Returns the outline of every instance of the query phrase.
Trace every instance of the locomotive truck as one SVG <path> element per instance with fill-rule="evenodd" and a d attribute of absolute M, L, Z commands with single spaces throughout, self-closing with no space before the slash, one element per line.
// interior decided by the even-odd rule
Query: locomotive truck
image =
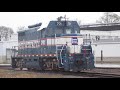
<path fill-rule="evenodd" d="M 72 21 L 60 18 L 57 19 L 59 20 L 54 21 L 50 21 L 47 27 L 40 29 L 42 24 L 43 23 L 40 23 L 33 25 L 28 26 L 28 29 L 20 31 L 18 31 L 18 47 L 17 51 L 14 47 L 13 51 L 13 55 L 11 56 L 12 60 L 12 68 L 19 68 L 22 70 L 23 68 L 27 68 L 29 70 L 58 70 L 71 71 L 75 72 L 83 70 L 92 69 L 95 67 L 94 64 L 94 56 L 92 50 L 91 43 L 88 43 L 84 42 L 83 34 L 82 36 L 80 33 L 80 28 L 77 22 L 78 21 Z"/>

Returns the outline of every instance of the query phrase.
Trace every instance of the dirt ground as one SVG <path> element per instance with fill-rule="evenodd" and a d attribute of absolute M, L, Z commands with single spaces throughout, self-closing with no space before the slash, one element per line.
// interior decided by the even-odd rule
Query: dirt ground
<path fill-rule="evenodd" d="M 98 68 L 91 70 L 86 70 L 82 72 L 79 73 L 81 74 L 75 74 L 77 73 L 73 74 L 69 74 L 57 72 L 45 71 L 28 71 L 25 69 L 21 71 L 18 69 L 15 70 L 7 68 L 1 68 L 0 66 L 0 78 L 101 78 L 101 76 L 96 76 L 94 77 L 93 73 L 98 73 L 109 74 L 113 74 L 117 75 L 117 77 L 119 76 L 120 78 L 120 70 L 119 68 L 115 69 L 96 69 Z M 86 72 L 88 73 L 85 73 Z"/>
<path fill-rule="evenodd" d="M 88 77 L 77 76 L 69 75 L 65 75 L 61 74 L 57 73 L 59 74 L 55 73 L 45 72 L 46 73 L 42 72 L 40 72 L 36 71 L 38 72 L 23 70 L 24 71 L 16 70 L 8 69 L 0 68 L 0 78 L 90 78 Z"/>
<path fill-rule="evenodd" d="M 40 73 L 34 72 L 24 71 L 16 70 L 12 70 L 0 69 L 0 78 L 61 78 L 64 76 L 57 74 L 53 75 L 55 74 L 49 74 L 51 73 L 47 74 L 49 73 Z"/>
<path fill-rule="evenodd" d="M 0 65 L 0 78 L 90 78 L 92 77 L 85 76 L 81 76 L 69 75 L 65 75 L 60 73 L 56 73 L 44 72 L 39 72 L 29 71 L 25 70 L 21 71 L 17 69 L 15 70 L 11 69 L 11 67 L 6 67 L 8 68 L 4 67 L 1 67 Z M 118 69 L 103 69 L 105 70 L 101 69 L 96 69 L 98 70 L 94 69 L 96 70 L 87 71 L 87 72 L 100 73 L 104 73 L 102 72 L 109 74 L 107 73 L 120 75 L 120 68 Z M 112 61 L 114 60 L 106 60 L 108 59 L 102 61 L 104 62 L 101 63 L 106 64 L 120 64 L 120 60 L 118 63 L 118 60 L 114 61 L 116 60 Z M 98 64 L 102 62 L 99 60 L 95 62 Z"/>

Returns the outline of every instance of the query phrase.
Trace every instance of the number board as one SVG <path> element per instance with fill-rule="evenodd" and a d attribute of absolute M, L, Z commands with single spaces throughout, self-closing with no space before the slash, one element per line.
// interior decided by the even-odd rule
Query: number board
<path fill-rule="evenodd" d="M 62 22 L 57 22 L 57 26 L 62 26 Z"/>

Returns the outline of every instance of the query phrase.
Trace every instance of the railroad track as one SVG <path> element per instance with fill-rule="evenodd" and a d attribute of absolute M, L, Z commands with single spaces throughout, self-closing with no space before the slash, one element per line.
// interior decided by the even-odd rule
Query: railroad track
<path fill-rule="evenodd" d="M 117 74 L 116 74 L 112 73 L 114 74 L 108 73 L 110 74 L 106 73 L 100 72 L 102 73 L 100 73 L 96 71 L 96 72 L 87 71 L 77 72 L 72 72 L 58 71 L 51 71 L 47 70 L 43 71 L 32 71 L 34 70 L 28 72 L 44 73 L 48 73 L 57 74 L 65 75 L 68 76 L 66 75 L 74 76 L 78 77 L 76 76 L 80 77 L 79 76 L 86 77 L 90 78 L 88 77 L 93 78 L 120 78 L 120 73 L 119 75 Z M 93 70 L 105 70 L 103 69 L 112 70 L 110 69 L 115 70 L 120 70 L 120 68 L 96 68 Z M 3 69 L 14 70 L 10 67 L 12 66 L 0 66 L 0 69 Z M 20 70 L 16 70 L 14 71 L 18 71 Z M 26 69 L 25 71 L 27 71 Z"/>
<path fill-rule="evenodd" d="M 72 72 L 58 71 L 50 71 L 47 70 L 43 71 L 29 71 L 31 72 L 42 73 L 46 73 L 59 74 L 65 75 L 68 76 L 66 75 L 74 76 L 78 77 L 76 76 L 80 77 L 78 76 L 86 77 L 90 78 L 88 77 L 93 78 L 120 78 L 120 75 L 116 74 L 113 74 L 101 73 L 87 72 L 82 71 L 84 72 Z"/>
<path fill-rule="evenodd" d="M 112 74 L 101 73 L 97 73 L 85 72 L 81 72 L 77 73 L 71 73 L 71 75 L 79 76 L 86 77 L 99 78 L 120 78 L 120 75 Z"/>

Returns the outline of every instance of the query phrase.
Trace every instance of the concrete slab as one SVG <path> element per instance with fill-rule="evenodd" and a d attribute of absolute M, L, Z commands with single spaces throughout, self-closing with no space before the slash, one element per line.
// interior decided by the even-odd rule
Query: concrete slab
<path fill-rule="evenodd" d="M 11 66 L 11 64 L 0 64 L 0 66 Z"/>
<path fill-rule="evenodd" d="M 101 67 L 105 68 L 103 67 L 108 68 L 120 68 L 120 63 L 119 65 L 115 64 L 95 64 L 95 67 L 99 67 L 103 68 Z"/>

